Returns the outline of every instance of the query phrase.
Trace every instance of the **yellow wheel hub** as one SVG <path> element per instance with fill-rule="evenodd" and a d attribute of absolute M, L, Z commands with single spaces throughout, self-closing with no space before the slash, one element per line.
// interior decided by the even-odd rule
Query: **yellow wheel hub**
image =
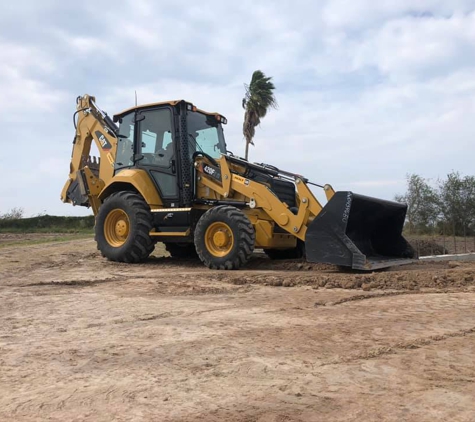
<path fill-rule="evenodd" d="M 218 257 L 223 257 L 230 253 L 234 245 L 234 237 L 231 229 L 226 223 L 222 222 L 215 222 L 210 225 L 207 229 L 205 235 L 205 245 L 207 249 L 213 256 Z"/>
<path fill-rule="evenodd" d="M 107 216 L 104 223 L 104 234 L 107 241 L 111 246 L 115 247 L 119 247 L 124 245 L 127 240 L 130 230 L 130 222 L 128 217 L 126 213 L 121 209 L 113 209 Z"/>

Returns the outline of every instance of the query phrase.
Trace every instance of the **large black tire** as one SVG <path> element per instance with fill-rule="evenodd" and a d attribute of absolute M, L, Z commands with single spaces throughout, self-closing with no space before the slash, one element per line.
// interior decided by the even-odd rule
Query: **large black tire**
<path fill-rule="evenodd" d="M 169 253 L 171 257 L 176 258 L 196 258 L 197 254 L 194 243 L 164 243 L 166 249 Z"/>
<path fill-rule="evenodd" d="M 273 260 L 298 259 L 301 259 L 305 257 L 305 249 L 304 242 L 299 239 L 298 238 L 296 247 L 287 249 L 264 249 L 264 251 L 269 258 Z"/>
<path fill-rule="evenodd" d="M 96 219 L 95 230 L 95 238 L 98 250 L 107 258 L 112 261 L 135 263 L 141 262 L 148 258 L 154 248 L 154 243 L 149 234 L 152 228 L 152 216 L 149 207 L 140 195 L 132 192 L 124 191 L 114 193 L 107 198 L 100 208 Z"/>
<path fill-rule="evenodd" d="M 199 257 L 204 264 L 211 269 L 228 270 L 235 270 L 246 264 L 250 258 L 253 252 L 255 244 L 255 231 L 251 223 L 245 214 L 240 210 L 235 207 L 223 205 L 211 208 L 206 213 L 202 215 L 196 227 L 194 237 L 196 251 Z"/>

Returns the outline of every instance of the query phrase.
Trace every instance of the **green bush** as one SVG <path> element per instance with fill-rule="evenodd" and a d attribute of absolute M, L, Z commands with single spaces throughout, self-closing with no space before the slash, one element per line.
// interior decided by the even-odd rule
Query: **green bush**
<path fill-rule="evenodd" d="M 48 215 L 36 216 L 38 217 L 14 219 L 10 218 L 6 219 L 0 219 L 0 232 L 34 232 L 38 231 L 45 232 L 63 232 L 92 231 L 94 224 L 94 216 L 78 217 L 52 216 Z"/>

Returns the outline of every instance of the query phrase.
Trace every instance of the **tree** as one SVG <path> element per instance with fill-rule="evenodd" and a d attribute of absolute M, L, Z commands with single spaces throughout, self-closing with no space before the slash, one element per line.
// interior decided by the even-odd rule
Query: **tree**
<path fill-rule="evenodd" d="M 439 181 L 440 202 L 440 206 L 445 222 L 451 226 L 451 231 L 454 236 L 458 234 L 465 235 L 468 227 L 475 222 L 475 176 L 467 176 L 463 177 L 457 172 L 448 173 L 446 180 Z"/>
<path fill-rule="evenodd" d="M 466 229 L 472 225 L 475 221 L 475 176 L 465 176 L 462 182 L 461 203 L 462 222 L 463 224 L 464 236 L 467 234 Z"/>
<path fill-rule="evenodd" d="M 23 208 L 15 207 L 16 208 L 12 208 L 11 210 L 4 214 L 0 214 L 0 219 L 5 220 L 12 220 L 19 219 L 23 218 L 24 212 Z"/>
<path fill-rule="evenodd" d="M 255 129 L 260 123 L 261 119 L 265 117 L 269 108 L 277 108 L 277 104 L 274 93 L 275 86 L 271 80 L 271 77 L 266 77 L 262 71 L 256 70 L 253 74 L 249 85 L 245 84 L 245 96 L 242 101 L 242 105 L 245 110 L 243 129 L 243 133 L 246 142 L 245 155 L 245 159 L 248 159 L 249 146 L 250 144 L 254 145 L 253 140 L 255 133 Z"/>
<path fill-rule="evenodd" d="M 407 192 L 403 195 L 396 195 L 395 201 L 406 203 L 408 205 L 406 216 L 408 224 L 409 233 L 416 231 L 427 231 L 429 227 L 434 226 L 440 213 L 439 206 L 439 199 L 436 190 L 429 185 L 426 179 L 416 174 L 407 174 Z"/>
<path fill-rule="evenodd" d="M 436 225 L 442 234 L 457 236 L 463 236 L 475 234 L 475 176 L 462 176 L 457 172 L 452 172 L 443 180 L 439 179 L 436 188 L 430 186 L 427 180 L 416 174 L 407 174 L 407 193 L 395 197 L 396 201 L 407 203 L 408 207 L 406 216 L 408 231 L 422 233 L 432 232 Z"/>

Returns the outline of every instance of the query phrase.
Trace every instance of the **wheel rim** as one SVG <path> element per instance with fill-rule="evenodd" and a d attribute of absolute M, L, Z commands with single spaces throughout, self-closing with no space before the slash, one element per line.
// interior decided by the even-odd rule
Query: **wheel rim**
<path fill-rule="evenodd" d="M 106 240 L 111 246 L 115 247 L 119 247 L 124 245 L 127 240 L 130 230 L 130 222 L 128 217 L 126 213 L 121 209 L 113 209 L 107 216 L 104 223 L 104 233 Z"/>
<path fill-rule="evenodd" d="M 230 253 L 233 248 L 234 244 L 234 237 L 231 229 L 226 223 L 222 222 L 215 222 L 210 225 L 207 229 L 205 233 L 205 244 L 207 249 L 213 256 L 218 257 L 223 257 Z"/>

